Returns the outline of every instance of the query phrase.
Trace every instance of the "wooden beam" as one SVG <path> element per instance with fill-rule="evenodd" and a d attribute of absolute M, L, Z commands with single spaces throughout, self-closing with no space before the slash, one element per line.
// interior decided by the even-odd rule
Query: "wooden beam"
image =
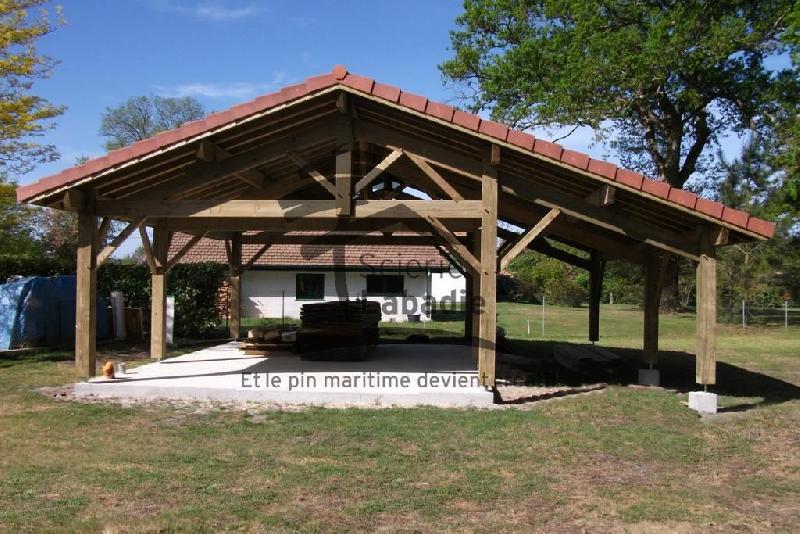
<path fill-rule="evenodd" d="M 64 192 L 63 199 L 63 206 L 64 210 L 78 212 L 84 211 L 89 208 L 87 200 L 88 196 L 83 190 L 74 188 Z"/>
<path fill-rule="evenodd" d="M 482 220 L 480 238 L 480 308 L 478 358 L 478 373 L 481 384 L 487 387 L 493 387 L 495 383 L 496 335 L 496 308 L 497 258 L 496 254 L 497 242 L 497 206 L 498 192 L 497 169 L 492 163 L 498 156 L 493 149 L 483 163 L 484 169 L 482 177 Z"/>
<path fill-rule="evenodd" d="M 589 307 L 589 338 L 592 343 L 599 341 L 600 337 L 600 306 L 602 298 L 603 279 L 605 268 L 605 262 L 597 251 L 593 251 L 590 256 L 590 284 Z"/>
<path fill-rule="evenodd" d="M 341 217 L 348 217 L 352 215 L 353 205 L 353 173 L 352 162 L 353 137 L 351 117 L 343 112 L 337 118 L 336 134 L 335 183 L 336 214 Z"/>
<path fill-rule="evenodd" d="M 535 225 L 531 229 L 524 233 L 504 251 L 500 263 L 500 269 L 505 270 L 509 263 L 515 258 L 524 250 L 546 229 L 549 224 L 559 216 L 561 211 L 558 207 L 550 209 L 548 213 Z"/>
<path fill-rule="evenodd" d="M 663 276 L 661 260 L 657 251 L 652 247 L 648 247 L 644 267 L 644 279 L 645 284 L 644 301 L 643 360 L 652 366 L 658 362 L 659 340 L 659 311 L 661 296 L 661 286 L 660 281 Z"/>
<path fill-rule="evenodd" d="M 167 272 L 171 271 L 174 266 L 178 264 L 183 257 L 207 234 L 202 233 L 197 235 L 193 235 L 190 239 L 173 257 L 168 260 L 166 264 L 165 271 Z"/>
<path fill-rule="evenodd" d="M 152 274 L 154 274 L 158 271 L 160 266 L 158 265 L 154 256 L 152 247 L 144 223 L 140 223 L 138 227 L 142 243 L 142 247 L 145 254 L 145 259 Z"/>
<path fill-rule="evenodd" d="M 440 220 L 433 216 L 426 215 L 425 218 L 438 236 L 442 238 L 448 248 L 459 260 L 464 262 L 465 266 L 469 266 L 474 272 L 478 273 L 481 269 L 481 264 L 473 255 L 458 239 Z"/>
<path fill-rule="evenodd" d="M 432 235 L 343 235 L 326 233 L 317 235 L 301 234 L 292 234 L 288 235 L 277 232 L 265 232 L 257 234 L 243 235 L 243 243 L 248 244 L 297 244 L 342 245 L 351 244 L 377 246 L 434 246 L 436 242 Z M 214 233 L 208 235 L 214 238 Z"/>
<path fill-rule="evenodd" d="M 714 248 L 710 240 L 710 235 L 702 235 L 701 248 L 702 253 L 696 267 L 696 337 L 697 341 L 696 354 L 696 380 L 697 384 L 710 385 L 716 383 L 716 356 L 715 352 L 716 342 L 716 260 L 714 254 Z"/>
<path fill-rule="evenodd" d="M 392 219 L 388 218 L 301 218 L 281 218 L 170 218 L 160 219 L 159 224 L 174 232 L 197 233 L 212 229 L 216 232 L 259 231 L 282 233 L 302 231 L 325 232 L 370 232 L 379 231 L 402 232 L 431 232 L 430 226 L 426 220 L 415 218 Z M 479 219 L 440 219 L 453 232 L 471 232 L 479 226 Z"/>
<path fill-rule="evenodd" d="M 230 242 L 230 254 L 229 258 L 230 278 L 230 286 L 231 296 L 229 306 L 229 329 L 230 337 L 237 340 L 240 336 L 241 320 L 241 273 L 242 251 L 242 237 L 240 233 L 235 233 Z"/>
<path fill-rule="evenodd" d="M 360 192 L 384 172 L 404 154 L 400 149 L 394 149 L 385 158 L 359 180 L 354 187 L 354 192 Z"/>
<path fill-rule="evenodd" d="M 214 162 L 223 161 L 232 157 L 232 154 L 209 139 L 208 138 L 201 140 L 197 153 L 198 159 L 207 162 Z M 263 188 L 266 182 L 266 175 L 255 169 L 246 169 L 235 174 L 235 176 L 245 183 L 257 188 Z"/>
<path fill-rule="evenodd" d="M 224 160 L 211 163 L 198 160 L 186 168 L 183 175 L 133 193 L 125 197 L 129 200 L 158 199 L 169 199 L 191 188 L 201 187 L 233 177 L 252 169 L 286 157 L 289 151 L 299 152 L 333 139 L 333 130 L 315 127 L 296 130 L 295 135 L 269 141 L 262 146 L 232 156 Z"/>
<path fill-rule="evenodd" d="M 300 169 L 312 178 L 335 198 L 337 197 L 337 191 L 335 187 L 325 176 L 320 173 L 298 154 L 294 152 L 289 152 L 287 155 L 292 162 Z"/>
<path fill-rule="evenodd" d="M 97 230 L 96 234 L 95 251 L 101 250 L 101 249 L 106 238 L 112 221 L 111 217 L 103 217 Z"/>
<path fill-rule="evenodd" d="M 559 207 L 564 214 L 608 230 L 654 246 L 663 250 L 697 261 L 698 257 L 696 244 L 682 236 L 678 236 L 659 227 L 641 220 L 634 220 L 625 215 L 591 205 L 582 199 L 567 195 L 548 186 L 509 175 L 503 175 L 503 191 L 547 208 Z"/>
<path fill-rule="evenodd" d="M 140 217 L 129 223 L 115 238 L 114 238 L 110 244 L 103 248 L 101 252 L 97 255 L 96 262 L 98 266 L 102 265 L 105 260 L 112 255 L 123 242 L 141 225 L 145 222 L 145 217 Z"/>
<path fill-rule="evenodd" d="M 585 200 L 590 204 L 594 206 L 604 207 L 612 205 L 615 201 L 615 194 L 616 188 L 607 184 L 605 184 L 598 189 L 588 195 Z"/>
<path fill-rule="evenodd" d="M 451 199 L 456 200 L 463 200 L 463 196 L 438 173 L 429 163 L 419 156 L 410 152 L 404 151 L 405 154 L 434 184 L 438 188 Z"/>
<path fill-rule="evenodd" d="M 475 271 L 470 273 L 472 277 L 471 290 L 472 300 L 470 305 L 471 325 L 472 339 L 471 339 L 473 362 L 477 369 L 479 358 L 480 334 L 480 311 L 482 307 L 481 294 L 480 290 L 481 278 L 479 271 Z M 480 261 L 481 255 L 481 231 L 479 229 L 472 233 L 471 246 L 471 250 L 476 258 Z"/>
<path fill-rule="evenodd" d="M 338 218 L 338 207 L 336 201 L 328 200 L 245 200 L 238 199 L 220 202 L 216 200 L 156 201 L 140 201 L 106 200 L 97 202 L 97 214 L 121 217 L 138 217 L 145 216 L 157 218 L 238 218 L 245 219 L 249 218 L 262 220 L 271 218 L 284 219 L 314 218 L 319 219 Z M 422 215 L 430 215 L 442 219 L 461 219 L 480 218 L 480 201 L 424 200 L 373 200 L 356 202 L 356 218 L 401 219 L 415 219 Z"/>
<path fill-rule="evenodd" d="M 95 255 L 97 220 L 95 216 L 88 212 L 83 211 L 78 213 L 77 269 L 76 294 L 76 308 L 75 357 L 76 369 L 79 375 L 88 377 L 96 375 L 96 289 L 97 285 Z"/>
<path fill-rule="evenodd" d="M 169 232 L 163 228 L 156 225 L 153 229 L 153 242 L 152 246 L 147 242 L 151 252 L 153 262 L 156 266 L 155 272 L 151 270 L 151 317 L 150 340 L 150 358 L 161 360 L 166 357 L 166 309 L 167 283 L 165 266 L 167 262 L 167 256 L 171 236 Z M 146 238 L 146 232 L 143 232 L 143 246 Z"/>
<path fill-rule="evenodd" d="M 262 257 L 273 244 L 274 243 L 268 242 L 263 245 L 248 261 L 247 263 L 242 266 L 241 270 L 244 271 L 251 269 L 258 259 Z"/>

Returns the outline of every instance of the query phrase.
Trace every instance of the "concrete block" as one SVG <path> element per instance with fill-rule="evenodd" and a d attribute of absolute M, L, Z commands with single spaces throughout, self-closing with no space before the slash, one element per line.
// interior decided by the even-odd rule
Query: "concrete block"
<path fill-rule="evenodd" d="M 690 393 L 689 391 L 688 402 L 690 408 L 702 414 L 717 414 L 717 395 L 712 393 L 701 391 L 695 391 Z"/>
<path fill-rule="evenodd" d="M 638 381 L 639 385 L 646 386 L 660 386 L 660 371 L 656 369 L 640 369 L 639 372 Z"/>

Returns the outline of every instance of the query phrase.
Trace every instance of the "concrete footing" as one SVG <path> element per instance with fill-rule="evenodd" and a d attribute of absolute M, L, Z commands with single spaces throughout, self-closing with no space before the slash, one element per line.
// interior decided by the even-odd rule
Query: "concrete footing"
<path fill-rule="evenodd" d="M 688 399 L 689 408 L 690 408 L 702 414 L 717 414 L 717 395 L 712 393 L 701 391 L 695 391 L 693 392 L 689 392 Z"/>
<path fill-rule="evenodd" d="M 660 371 L 656 369 L 639 369 L 638 384 L 644 386 L 660 386 Z"/>

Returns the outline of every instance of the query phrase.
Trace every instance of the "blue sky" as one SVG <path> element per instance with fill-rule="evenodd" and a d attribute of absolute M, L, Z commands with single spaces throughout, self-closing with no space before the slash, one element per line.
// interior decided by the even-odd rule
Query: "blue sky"
<path fill-rule="evenodd" d="M 335 64 L 344 63 L 350 70 L 437 100 L 454 102 L 455 95 L 444 86 L 437 65 L 449 57 L 449 33 L 461 8 L 461 0 L 348 1 L 170 0 L 59 0 L 67 24 L 41 40 L 40 51 L 60 61 L 51 79 L 37 83 L 35 93 L 68 108 L 42 140 L 57 147 L 62 160 L 39 167 L 29 175 L 16 177 L 17 183 L 26 183 L 73 165 L 78 157 L 103 155 L 103 139 L 97 134 L 102 111 L 136 95 L 194 96 L 213 112 L 314 75 L 329 71 Z M 608 156 L 604 146 L 591 146 L 592 131 L 582 130 L 561 141 L 563 145 L 601 157 Z M 728 154 L 736 154 L 741 141 L 729 138 L 724 144 Z M 132 239 L 119 253 L 129 253 L 138 243 Z M 536 132 L 543 137 L 552 137 L 555 132 Z"/>

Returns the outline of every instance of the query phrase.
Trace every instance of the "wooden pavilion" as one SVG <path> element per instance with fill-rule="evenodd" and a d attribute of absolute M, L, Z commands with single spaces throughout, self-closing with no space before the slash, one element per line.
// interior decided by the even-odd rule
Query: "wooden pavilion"
<path fill-rule="evenodd" d="M 95 374 L 95 320 L 96 270 L 130 234 L 139 230 L 152 276 L 151 357 L 165 356 L 165 275 L 201 237 L 225 240 L 232 281 L 231 334 L 238 337 L 240 274 L 274 243 L 329 243 L 432 244 L 442 248 L 468 277 L 467 335 L 473 340 L 480 378 L 487 387 L 495 384 L 496 272 L 527 248 L 586 269 L 590 274 L 590 340 L 599 340 L 599 309 L 605 260 L 618 258 L 644 267 L 644 361 L 655 364 L 658 350 L 658 313 L 664 267 L 671 255 L 680 255 L 697 263 L 697 383 L 715 383 L 716 246 L 771 238 L 774 225 L 660 182 L 482 118 L 335 67 L 333 71 L 134 144 L 17 189 L 18 201 L 79 213 L 75 363 L 83 376 Z M 177 231 L 193 235 L 184 248 L 169 258 L 170 236 Z M 125 229 L 104 247 L 112 219 L 127 222 Z M 262 245 L 252 257 L 242 257 L 243 243 Z M 559 243 L 586 251 L 588 258 L 567 252 Z M 409 194 L 410 189 L 426 193 L 422 197 Z"/>

